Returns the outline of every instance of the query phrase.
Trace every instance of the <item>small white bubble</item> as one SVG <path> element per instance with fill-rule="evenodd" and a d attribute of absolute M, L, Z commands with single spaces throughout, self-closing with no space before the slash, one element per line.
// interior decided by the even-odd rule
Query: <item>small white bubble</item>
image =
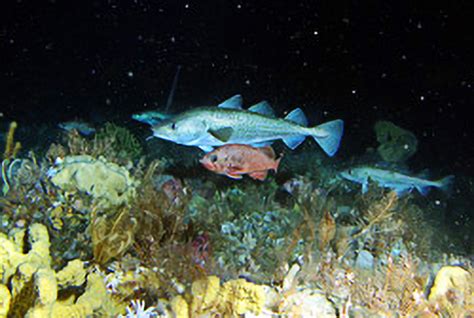
<path fill-rule="evenodd" d="M 404 144 L 403 148 L 406 150 L 410 149 L 409 148 L 409 145 L 408 144 Z"/>
<path fill-rule="evenodd" d="M 241 9 L 242 7 L 241 3 L 240 5 L 239 3 L 237 6 L 238 9 Z"/>
<path fill-rule="evenodd" d="M 250 85 L 250 80 L 246 80 L 245 83 L 246 85 Z"/>
<path fill-rule="evenodd" d="M 425 97 L 424 96 L 420 96 L 420 100 L 423 101 Z"/>
<path fill-rule="evenodd" d="M 134 75 L 135 74 L 131 71 L 130 70 L 127 74 L 128 77 L 133 77 Z"/>
<path fill-rule="evenodd" d="M 435 204 L 438 205 L 442 204 L 441 203 L 441 201 L 439 200 L 435 200 Z"/>
<path fill-rule="evenodd" d="M 189 4 L 185 4 L 186 5 L 184 6 L 187 10 L 189 8 Z"/>
<path fill-rule="evenodd" d="M 314 31 L 313 33 L 314 35 L 318 35 L 318 31 Z"/>
<path fill-rule="evenodd" d="M 355 89 L 351 91 L 353 93 L 351 94 L 356 94 L 356 90 Z"/>

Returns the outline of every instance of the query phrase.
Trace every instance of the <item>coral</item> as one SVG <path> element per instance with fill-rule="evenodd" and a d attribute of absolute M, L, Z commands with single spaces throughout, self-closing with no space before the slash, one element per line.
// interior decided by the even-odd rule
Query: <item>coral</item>
<path fill-rule="evenodd" d="M 14 121 L 13 120 L 10 124 L 8 132 L 6 136 L 6 142 L 3 157 L 4 160 L 9 160 L 15 158 L 21 148 L 21 143 L 14 140 L 15 131 L 17 128 L 18 124 Z"/>
<path fill-rule="evenodd" d="M 218 314 L 223 317 L 234 317 L 251 313 L 256 314 L 260 314 L 264 306 L 266 298 L 263 286 L 248 282 L 243 279 L 231 280 L 221 285 L 219 277 L 213 276 L 210 276 L 196 281 L 192 284 L 190 298 L 190 306 L 182 296 L 178 296 L 173 299 L 171 303 L 172 309 L 177 317 L 188 317 L 183 315 L 189 311 L 196 316 L 206 316 L 210 314 Z"/>
<path fill-rule="evenodd" d="M 384 161 L 391 162 L 404 162 L 416 152 L 417 148 L 417 139 L 414 134 L 388 121 L 378 121 L 374 126 L 377 140 L 380 144 L 377 151 Z"/>
<path fill-rule="evenodd" d="M 93 213 L 91 224 L 91 236 L 94 259 L 98 264 L 104 265 L 112 259 L 122 256 L 134 242 L 134 236 L 137 226 L 136 218 L 130 217 L 128 208 L 124 207 L 118 211 L 115 215 L 109 215 L 105 214 L 101 216 L 97 216 L 96 212 Z"/>
<path fill-rule="evenodd" d="M 330 213 L 329 210 L 326 209 L 323 216 L 320 221 L 319 223 L 318 230 L 319 237 L 318 243 L 319 241 L 319 247 L 320 251 L 324 251 L 325 249 L 334 238 L 336 233 L 336 223 L 334 219 Z"/>
<path fill-rule="evenodd" d="M 123 163 L 132 160 L 136 160 L 140 158 L 143 152 L 141 145 L 136 137 L 127 129 L 123 127 L 118 126 L 112 123 L 106 123 L 102 129 L 98 131 L 95 138 L 95 142 L 100 143 L 106 141 L 110 146 L 114 154 L 114 157 Z"/>
<path fill-rule="evenodd" d="M 438 272 L 435 279 L 432 287 L 429 294 L 429 301 L 438 301 L 446 303 L 450 297 L 454 296 L 448 294 L 456 291 L 459 295 L 455 297 L 462 300 L 466 297 L 472 292 L 474 292 L 474 290 L 470 290 L 471 286 L 470 285 L 472 281 L 471 274 L 470 272 L 463 268 L 458 266 L 443 266 Z"/>
<path fill-rule="evenodd" d="M 11 297 L 11 295 L 9 290 L 6 285 L 0 284 L 0 318 L 6 318 L 10 307 Z"/>
<path fill-rule="evenodd" d="M 198 231 L 209 233 L 210 239 L 213 243 L 213 255 L 222 269 L 233 271 L 249 273 L 259 276 L 263 279 L 269 279 L 268 275 L 272 275 L 280 260 L 274 254 L 285 255 L 289 244 L 287 237 L 300 222 L 302 216 L 298 211 L 285 209 L 275 200 L 275 196 L 277 187 L 275 183 L 269 183 L 255 190 L 255 184 L 249 184 L 237 187 L 233 187 L 224 191 L 216 191 L 213 198 L 207 199 L 195 194 L 189 206 L 187 217 Z M 296 257 L 297 251 L 289 257 Z"/>
<path fill-rule="evenodd" d="M 289 296 L 284 297 L 279 306 L 278 313 L 283 314 L 287 317 L 313 317 L 336 318 L 336 311 L 331 302 L 326 297 L 323 293 L 307 289 L 302 290 L 288 295 Z"/>
<path fill-rule="evenodd" d="M 116 316 L 124 307 L 111 299 L 107 294 L 102 277 L 98 274 L 93 272 L 87 273 L 82 262 L 78 260 L 74 260 L 61 270 L 57 272 L 51 268 L 51 260 L 49 252 L 50 242 L 46 228 L 40 224 L 32 224 L 27 232 L 22 230 L 11 233 L 10 238 L 5 235 L 0 235 L 0 316 L 51 317 L 86 317 L 102 312 Z M 71 288 L 83 285 L 87 281 L 85 291 L 81 294 L 71 293 Z M 24 241 L 28 241 L 28 246 L 24 246 Z M 26 235 L 27 240 L 23 240 Z M 27 249 L 27 253 L 22 252 Z M 76 288 L 76 292 L 80 291 Z"/>
<path fill-rule="evenodd" d="M 262 286 L 248 282 L 244 279 L 238 279 L 236 280 L 232 280 L 224 283 L 221 289 L 220 294 L 219 309 L 225 313 L 229 313 L 231 316 L 242 315 L 246 313 L 261 314 L 265 300 L 265 294 Z"/>
<path fill-rule="evenodd" d="M 33 187 L 38 181 L 40 179 L 41 169 L 39 165 L 36 160 L 34 153 L 30 152 L 29 154 L 29 158 L 21 159 L 18 158 L 9 160 L 4 160 L 2 163 L 2 179 L 4 184 L 3 189 L 3 194 L 6 195 L 11 190 L 21 190 L 21 192 L 25 193 Z"/>
<path fill-rule="evenodd" d="M 123 167 L 117 165 L 108 161 L 102 157 L 95 159 L 90 156 L 82 155 L 84 156 L 68 156 L 63 160 L 59 160 L 54 168 L 50 169 L 49 174 L 51 177 L 51 182 L 58 187 L 65 191 L 79 191 L 84 192 L 92 196 L 98 206 L 107 207 L 123 204 L 128 202 L 135 194 L 135 190 L 137 183 L 130 175 L 129 171 Z"/>
<path fill-rule="evenodd" d="M 127 312 L 125 316 L 120 315 L 119 318 L 149 318 L 157 316 L 157 314 L 154 307 L 150 307 L 145 309 L 145 305 L 144 301 L 140 300 L 132 300 L 130 306 L 127 306 L 126 310 Z"/>
<path fill-rule="evenodd" d="M 186 318 L 190 317 L 189 312 L 189 307 L 187 303 L 183 297 L 179 295 L 175 297 L 174 297 L 171 302 L 171 309 L 174 315 L 173 316 L 177 318 Z"/>

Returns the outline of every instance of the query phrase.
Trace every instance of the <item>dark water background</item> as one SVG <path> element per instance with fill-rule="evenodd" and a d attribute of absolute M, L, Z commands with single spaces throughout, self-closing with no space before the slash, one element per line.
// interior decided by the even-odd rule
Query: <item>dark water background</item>
<path fill-rule="evenodd" d="M 345 119 L 346 129 L 339 158 L 346 158 L 363 153 L 367 147 L 377 145 L 371 128 L 377 119 L 389 120 L 414 132 L 420 140 L 420 150 L 410 163 L 412 168 L 428 168 L 438 175 L 449 173 L 472 175 L 474 148 L 471 109 L 473 105 L 473 75 L 472 6 L 469 1 L 434 2 L 362 1 L 128 1 L 6 1 L 0 5 L 0 108 L 5 123 L 12 119 L 19 120 L 20 126 L 80 119 L 97 123 L 109 120 L 128 125 L 140 125 L 130 121 L 130 115 L 137 111 L 153 109 L 165 103 L 177 65 L 182 65 L 174 106 L 175 111 L 191 106 L 216 103 L 237 93 L 242 94 L 247 106 L 266 98 L 281 112 L 300 105 L 313 123 L 338 118 Z"/>

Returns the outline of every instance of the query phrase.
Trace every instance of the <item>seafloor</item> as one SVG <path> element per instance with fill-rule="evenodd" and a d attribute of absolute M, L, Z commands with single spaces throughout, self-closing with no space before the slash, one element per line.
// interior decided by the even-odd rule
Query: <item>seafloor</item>
<path fill-rule="evenodd" d="M 402 196 L 371 183 L 368 193 L 362 194 L 359 187 L 337 177 L 337 172 L 359 161 L 376 160 L 377 151 L 368 152 L 365 158 L 345 162 L 325 156 L 313 141 L 307 141 L 298 149 L 292 152 L 277 144 L 284 153 L 281 169 L 262 183 L 247 178 L 237 181 L 213 174 L 199 166 L 200 150 L 183 147 L 159 140 L 144 141 L 126 128 L 111 123 L 99 128 L 95 136 L 85 137 L 75 131 L 58 133 L 57 138 L 42 139 L 39 128 L 24 127 L 23 137 L 34 131 L 37 142 L 19 143 L 22 127 L 15 124 L 3 132 L 2 191 L 0 198 L 0 317 L 239 317 L 472 317 L 474 313 L 474 279 L 472 273 L 471 221 L 468 199 L 473 197 L 472 180 L 459 175 L 450 194 L 435 189 L 425 197 L 415 191 Z"/>

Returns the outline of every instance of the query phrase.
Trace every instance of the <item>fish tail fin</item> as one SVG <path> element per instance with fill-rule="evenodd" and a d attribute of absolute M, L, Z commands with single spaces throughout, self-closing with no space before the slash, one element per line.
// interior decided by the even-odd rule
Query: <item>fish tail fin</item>
<path fill-rule="evenodd" d="M 448 193 L 450 193 L 452 189 L 452 186 L 454 182 L 454 175 L 449 175 L 437 181 L 438 184 L 440 189 Z"/>
<path fill-rule="evenodd" d="M 344 128 L 344 124 L 342 120 L 335 120 L 320 125 L 310 129 L 310 134 L 326 153 L 329 156 L 333 156 L 338 150 L 343 133 Z"/>

